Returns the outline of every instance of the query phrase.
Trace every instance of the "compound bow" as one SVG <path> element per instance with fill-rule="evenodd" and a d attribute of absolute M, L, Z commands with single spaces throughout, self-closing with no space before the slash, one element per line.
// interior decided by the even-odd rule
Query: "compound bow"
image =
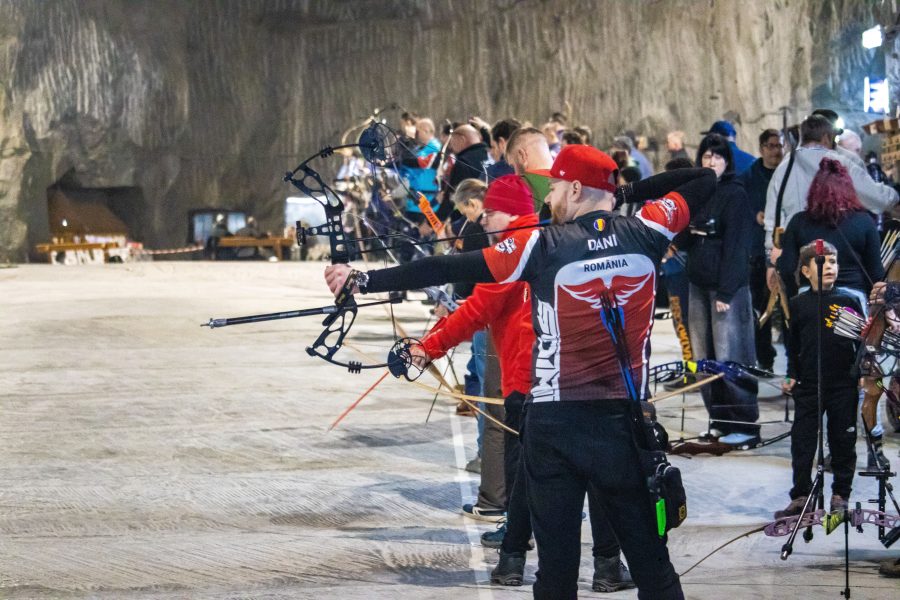
<path fill-rule="evenodd" d="M 412 359 L 411 348 L 419 341 L 405 336 L 395 340 L 389 352 L 386 362 L 369 364 L 351 360 L 343 361 L 336 357 L 354 323 L 360 307 L 384 304 L 391 305 L 402 301 L 402 295 L 392 293 L 388 299 L 358 304 L 353 295 L 358 273 L 353 272 L 336 298 L 334 305 L 309 309 L 236 318 L 212 319 L 202 325 L 215 328 L 239 324 L 322 314 L 326 315 L 323 324 L 324 329 L 306 350 L 307 354 L 348 369 L 351 373 L 358 373 L 365 369 L 387 368 L 395 377 L 403 377 L 412 381 L 423 372 L 415 366 Z M 304 246 L 309 236 L 322 235 L 329 239 L 332 264 L 348 264 L 350 259 L 350 245 L 343 225 L 344 203 L 340 197 L 309 164 L 314 159 L 331 156 L 338 149 L 358 147 L 364 158 L 372 164 L 382 166 L 395 160 L 398 152 L 399 141 L 395 133 L 383 123 L 374 122 L 363 131 L 357 143 L 323 148 L 302 162 L 292 171 L 285 174 L 284 179 L 324 207 L 325 224 L 313 227 L 297 227 L 297 243 Z"/>

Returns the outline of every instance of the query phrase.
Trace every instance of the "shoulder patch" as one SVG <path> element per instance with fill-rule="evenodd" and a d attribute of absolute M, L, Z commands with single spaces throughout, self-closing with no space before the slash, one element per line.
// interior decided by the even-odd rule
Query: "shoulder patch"
<path fill-rule="evenodd" d="M 510 237 L 505 240 L 497 244 L 495 247 L 497 251 L 503 253 L 508 254 L 512 254 L 516 249 L 516 243 L 514 237 Z"/>

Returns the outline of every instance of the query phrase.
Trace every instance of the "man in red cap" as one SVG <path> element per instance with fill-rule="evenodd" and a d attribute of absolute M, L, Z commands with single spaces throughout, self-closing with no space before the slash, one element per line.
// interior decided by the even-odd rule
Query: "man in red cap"
<path fill-rule="evenodd" d="M 551 168 L 551 190 L 547 198 L 554 224 L 545 228 L 516 232 L 498 244 L 479 252 L 428 258 L 403 266 L 360 273 L 343 264 L 326 267 L 325 280 L 336 295 L 345 287 L 360 293 L 419 288 L 454 281 L 511 283 L 519 280 L 529 283 L 535 336 L 531 390 L 523 426 L 528 496 L 539 559 L 534 598 L 576 598 L 580 550 L 581 511 L 587 486 L 594 486 L 628 561 L 640 599 L 662 600 L 684 598 L 678 578 L 669 559 L 664 536 L 660 537 L 655 511 L 639 455 L 643 422 L 637 401 L 648 398 L 649 334 L 653 323 L 655 283 L 658 266 L 673 237 L 688 225 L 691 216 L 714 194 L 716 178 L 712 169 L 679 169 L 616 188 L 616 165 L 608 155 L 591 147 L 574 145 L 564 147 Z M 612 213 L 619 202 L 646 202 L 632 218 Z"/>

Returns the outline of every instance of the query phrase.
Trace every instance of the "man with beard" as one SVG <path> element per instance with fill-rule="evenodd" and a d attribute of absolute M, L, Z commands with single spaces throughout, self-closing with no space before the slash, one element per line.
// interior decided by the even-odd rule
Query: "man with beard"
<path fill-rule="evenodd" d="M 482 252 L 423 259 L 414 264 L 362 273 L 346 265 L 327 266 L 325 276 L 331 291 L 375 292 L 419 288 L 451 281 L 510 283 L 521 280 L 529 283 L 535 339 L 532 389 L 525 410 L 523 432 L 529 506 L 538 550 L 539 566 L 534 591 L 535 598 L 576 598 L 580 557 L 581 510 L 588 485 L 594 486 L 623 550 L 641 599 L 678 599 L 685 598 L 666 549 L 666 537 L 660 533 L 638 446 L 648 447 L 638 400 L 648 398 L 649 336 L 653 321 L 656 272 L 672 238 L 689 224 L 691 214 L 709 199 L 715 188 L 716 173 L 708 169 L 688 169 L 672 171 L 616 189 L 616 165 L 608 155 L 592 147 L 575 145 L 564 147 L 550 169 L 551 191 L 546 199 L 554 224 L 540 230 L 520 231 Z M 631 218 L 613 213 L 620 201 L 643 202 L 651 199 Z M 610 327 L 610 306 L 619 325 Z"/>

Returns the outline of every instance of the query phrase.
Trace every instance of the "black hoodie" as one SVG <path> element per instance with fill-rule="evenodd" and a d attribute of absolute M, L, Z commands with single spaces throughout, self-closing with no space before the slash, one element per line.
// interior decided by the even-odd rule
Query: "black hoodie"
<path fill-rule="evenodd" d="M 679 239 L 679 247 L 688 251 L 688 279 L 699 288 L 716 292 L 715 299 L 729 304 L 735 293 L 749 282 L 749 261 L 752 232 L 755 216 L 751 212 L 746 192 L 743 185 L 732 172 L 727 172 L 719 179 L 714 197 L 691 219 L 692 228 L 709 222 L 711 218 L 715 219 L 715 235 L 704 236 L 693 233 Z"/>

